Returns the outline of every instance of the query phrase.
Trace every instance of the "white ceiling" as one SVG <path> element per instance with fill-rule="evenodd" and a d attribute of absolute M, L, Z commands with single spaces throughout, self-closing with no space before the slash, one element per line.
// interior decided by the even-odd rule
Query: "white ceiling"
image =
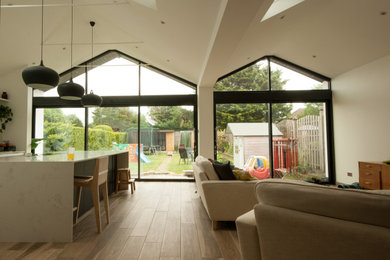
<path fill-rule="evenodd" d="M 332 78 L 351 69 L 390 54 L 390 0 L 306 0 L 279 14 L 261 22 L 262 18 L 272 3 L 271 0 L 74 0 L 74 31 L 73 66 L 91 58 L 91 29 L 88 21 L 93 20 L 97 23 L 94 30 L 95 55 L 110 49 L 115 49 L 204 87 L 213 85 L 216 79 L 250 62 L 267 55 L 274 55 Z M 0 75 L 16 70 L 20 70 L 40 61 L 40 0 L 2 0 L 0 31 Z M 70 36 L 71 0 L 46 0 L 44 12 L 44 64 L 60 73 L 70 68 Z"/>

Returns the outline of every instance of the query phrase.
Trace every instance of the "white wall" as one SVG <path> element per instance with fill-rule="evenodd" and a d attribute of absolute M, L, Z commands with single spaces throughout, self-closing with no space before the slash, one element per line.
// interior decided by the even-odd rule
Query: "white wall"
<path fill-rule="evenodd" d="M 358 172 L 358 161 L 382 161 L 390 158 L 390 55 L 343 74 L 332 80 L 334 117 L 335 154 L 336 162 L 336 181 L 343 183 L 350 183 L 359 181 Z M 352 172 L 352 177 L 347 177 L 347 172 Z"/>
<path fill-rule="evenodd" d="M 213 111 L 214 107 L 213 102 L 213 87 L 198 87 L 198 148 L 198 154 L 203 156 L 207 158 L 214 158 L 214 122 Z"/>
<path fill-rule="evenodd" d="M 9 106 L 12 110 L 13 114 L 13 120 L 7 124 L 6 128 L 1 137 L 2 140 L 8 140 L 11 144 L 16 145 L 16 149 L 19 151 L 25 151 L 30 149 L 31 138 L 32 98 L 32 91 L 23 82 L 21 74 L 22 70 L 17 70 L 0 76 L 0 92 L 7 91 L 9 102 L 5 103 L 3 102 L 0 104 Z"/>

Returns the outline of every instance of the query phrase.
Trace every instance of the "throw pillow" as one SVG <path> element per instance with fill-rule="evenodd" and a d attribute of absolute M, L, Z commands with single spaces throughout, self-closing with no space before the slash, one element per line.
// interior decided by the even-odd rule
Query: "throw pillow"
<path fill-rule="evenodd" d="M 226 163 L 228 164 L 213 164 L 213 166 L 216 172 L 219 177 L 219 179 L 224 180 L 236 180 L 235 176 L 234 175 L 230 166 L 230 162 Z"/>
<path fill-rule="evenodd" d="M 247 171 L 242 170 L 240 169 L 234 169 L 233 172 L 234 175 L 237 180 L 249 181 L 252 180 L 256 180 L 258 179 L 254 177 Z"/>

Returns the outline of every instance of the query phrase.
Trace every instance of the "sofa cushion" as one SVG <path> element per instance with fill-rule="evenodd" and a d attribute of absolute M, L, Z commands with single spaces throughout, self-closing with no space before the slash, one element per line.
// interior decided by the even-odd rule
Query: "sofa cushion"
<path fill-rule="evenodd" d="M 219 178 L 213 167 L 212 163 L 206 158 L 202 156 L 198 156 L 195 161 L 195 162 L 198 166 L 202 172 L 204 172 L 207 176 L 209 180 L 219 180 Z"/>
<path fill-rule="evenodd" d="M 254 177 L 247 171 L 239 169 L 233 169 L 233 173 L 236 179 L 238 180 L 247 181 L 252 180 L 256 180 L 258 179 Z"/>
<path fill-rule="evenodd" d="M 376 191 L 356 190 L 352 189 L 348 190 L 307 183 L 300 181 L 290 181 L 271 179 L 260 181 L 256 186 L 256 194 L 260 203 L 267 205 L 314 214 L 350 221 L 390 228 L 390 191 Z"/>
<path fill-rule="evenodd" d="M 219 179 L 224 180 L 236 180 L 235 176 L 234 175 L 230 166 L 230 162 L 226 163 L 228 164 L 214 164 L 212 165 L 214 168 L 216 172 L 219 177 Z"/>

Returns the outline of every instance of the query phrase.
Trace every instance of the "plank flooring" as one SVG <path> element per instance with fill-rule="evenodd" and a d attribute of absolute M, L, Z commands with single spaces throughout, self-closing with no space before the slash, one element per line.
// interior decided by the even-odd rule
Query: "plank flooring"
<path fill-rule="evenodd" d="M 199 197 L 195 192 L 196 188 L 194 183 L 184 182 L 136 182 L 137 188 L 133 195 L 128 191 L 123 191 L 110 197 L 110 208 L 111 220 L 109 226 L 102 217 L 102 234 L 97 233 L 94 214 L 90 214 L 74 227 L 74 242 L 70 243 L 0 243 L 0 260 L 21 259 L 57 259 L 62 260 L 97 259 L 144 260 L 148 259 L 167 260 L 241 260 L 235 224 L 231 222 L 221 223 L 216 231 L 212 230 L 210 221 Z"/>

